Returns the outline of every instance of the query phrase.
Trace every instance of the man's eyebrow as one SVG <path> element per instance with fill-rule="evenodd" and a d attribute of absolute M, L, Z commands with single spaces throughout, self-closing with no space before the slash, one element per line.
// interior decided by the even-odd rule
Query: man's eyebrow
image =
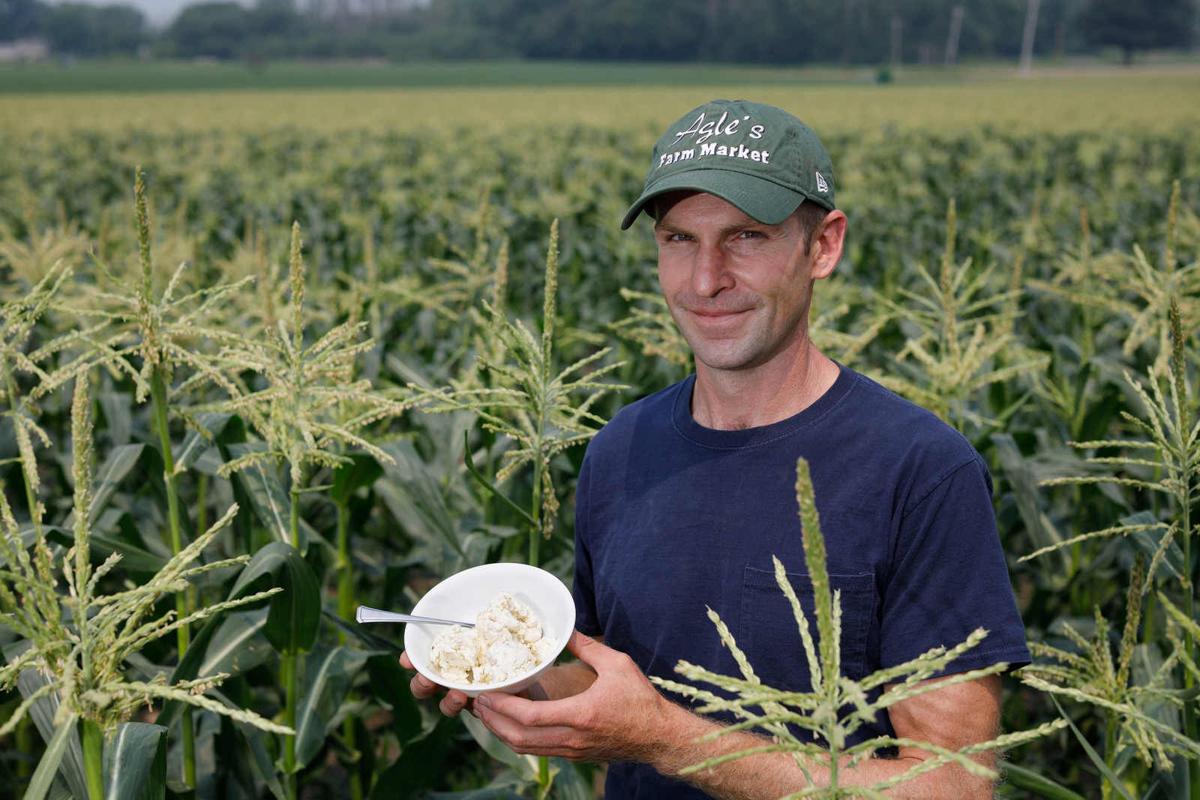
<path fill-rule="evenodd" d="M 762 229 L 772 229 L 776 227 L 747 217 L 743 220 L 732 223 L 721 228 L 717 232 L 718 237 L 724 237 L 730 234 L 751 228 Z M 654 230 L 675 233 L 681 233 L 692 235 L 691 231 L 677 225 L 661 220 L 655 220 Z"/>

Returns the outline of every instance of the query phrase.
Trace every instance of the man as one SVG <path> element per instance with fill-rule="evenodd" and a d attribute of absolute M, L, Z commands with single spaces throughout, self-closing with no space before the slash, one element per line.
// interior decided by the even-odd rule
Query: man
<path fill-rule="evenodd" d="M 645 675 L 671 676 L 680 658 L 729 675 L 738 671 L 703 612 L 710 606 L 725 620 L 764 684 L 806 690 L 811 678 L 792 614 L 773 577 L 771 557 L 779 556 L 801 594 L 807 581 L 794 490 L 796 457 L 809 460 L 834 588 L 842 592 L 842 671 L 854 679 L 913 658 L 933 646 L 958 644 L 977 626 L 989 629 L 983 644 L 954 662 L 952 672 L 1030 660 L 994 524 L 988 469 L 967 441 L 932 415 L 820 353 L 806 335 L 813 282 L 830 277 L 842 253 L 848 218 L 835 207 L 833 165 L 814 132 L 778 108 L 745 102 L 714 101 L 689 112 L 658 141 L 643 192 L 621 225 L 627 229 L 644 209 L 654 218 L 659 286 L 695 357 L 695 375 L 623 409 L 590 443 L 578 481 L 575 588 L 578 628 L 568 647 L 581 660 L 551 669 L 531 698 L 484 694 L 469 710 L 518 752 L 611 762 L 606 787 L 609 798 L 778 798 L 809 785 L 787 753 L 751 756 L 678 779 L 680 768 L 763 742 L 750 733 L 696 741 L 717 726 L 658 693 Z M 956 749 L 997 735 L 1000 678 L 993 676 L 932 691 L 897 704 L 858 740 L 884 733 Z M 990 798 L 990 784 L 947 765 L 893 790 L 896 797 Z M 914 746 L 841 772 L 841 784 L 868 784 L 905 771 L 931 754 Z M 450 691 L 440 703 L 447 715 L 467 707 L 465 695 Z M 417 675 L 413 693 L 430 697 L 438 688 Z"/>

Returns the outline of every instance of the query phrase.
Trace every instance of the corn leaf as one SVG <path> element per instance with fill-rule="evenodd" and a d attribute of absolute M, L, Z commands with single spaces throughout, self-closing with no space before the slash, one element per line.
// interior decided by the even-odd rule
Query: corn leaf
<path fill-rule="evenodd" d="M 166 787 L 167 729 L 161 725 L 136 722 L 129 722 L 119 726 L 106 743 L 104 751 L 104 781 L 106 797 L 134 800 L 164 800 Z"/>
<path fill-rule="evenodd" d="M 303 673 L 304 677 L 296 719 L 296 756 L 298 765 L 304 766 L 319 752 L 338 719 L 337 715 L 356 675 L 366 661 L 367 653 L 346 647 L 325 648 L 321 647 L 306 656 Z"/>
<path fill-rule="evenodd" d="M 24 796 L 24 800 L 42 800 L 48 792 L 66 752 L 73 733 L 75 732 L 78 718 L 72 714 L 61 721 L 47 744 L 46 749 L 34 773 Z"/>
<path fill-rule="evenodd" d="M 316 640 L 321 609 L 319 583 L 312 569 L 296 549 L 283 542 L 271 542 L 257 552 L 239 575 L 231 592 L 231 597 L 240 597 L 251 593 L 254 586 L 260 591 L 271 586 L 280 586 L 284 591 L 270 598 L 270 609 L 264 633 L 273 646 L 282 652 L 292 652 L 309 649 Z"/>

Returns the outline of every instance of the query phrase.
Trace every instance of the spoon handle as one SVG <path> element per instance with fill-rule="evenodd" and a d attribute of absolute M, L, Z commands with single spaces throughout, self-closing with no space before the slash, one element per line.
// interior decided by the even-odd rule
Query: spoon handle
<path fill-rule="evenodd" d="M 463 626 L 469 628 L 476 627 L 473 623 L 442 619 L 392 612 L 359 605 L 356 611 L 356 621 L 361 623 L 393 622 L 442 624 Z"/>

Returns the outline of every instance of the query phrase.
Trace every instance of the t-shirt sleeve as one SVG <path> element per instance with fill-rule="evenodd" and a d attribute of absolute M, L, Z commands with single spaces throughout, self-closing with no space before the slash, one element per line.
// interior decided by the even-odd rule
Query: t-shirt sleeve
<path fill-rule="evenodd" d="M 596 636 L 603 632 L 597 617 L 591 555 L 587 538 L 589 470 L 589 463 L 585 454 L 576 486 L 575 501 L 575 563 L 572 592 L 576 611 L 576 629 L 589 636 Z"/>
<path fill-rule="evenodd" d="M 934 646 L 954 647 L 980 626 L 989 632 L 977 646 L 952 662 L 943 674 L 962 672 L 1006 661 L 1012 669 L 1031 661 L 997 530 L 991 498 L 992 486 L 986 466 L 978 456 L 955 468 L 911 500 L 899 524 L 892 571 L 883 594 L 881 619 L 881 666 L 894 666 L 916 657 Z"/>

